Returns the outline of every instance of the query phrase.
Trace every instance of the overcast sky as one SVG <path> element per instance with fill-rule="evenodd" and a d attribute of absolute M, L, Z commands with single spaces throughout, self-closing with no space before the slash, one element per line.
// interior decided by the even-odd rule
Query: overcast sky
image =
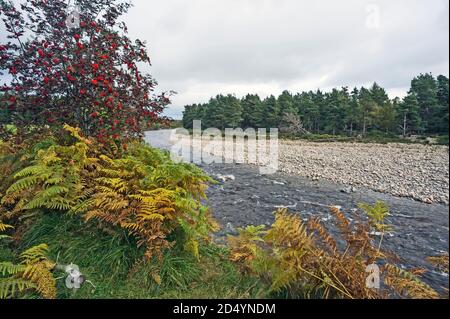
<path fill-rule="evenodd" d="M 320 88 L 326 91 L 333 87 L 370 85 L 374 80 L 387 89 L 391 97 L 403 96 L 408 89 L 412 78 L 420 73 L 429 72 L 448 76 L 449 62 L 449 0 L 441 0 L 284 0 L 133 0 L 134 6 L 125 18 L 132 37 L 147 41 L 153 65 L 148 71 L 158 80 L 160 90 L 173 90 L 178 92 L 166 114 L 180 119 L 184 105 L 199 102 L 206 102 L 210 97 L 220 93 L 234 93 L 239 97 L 247 93 L 257 93 L 263 96 L 280 93 L 285 89 L 295 92 Z"/>

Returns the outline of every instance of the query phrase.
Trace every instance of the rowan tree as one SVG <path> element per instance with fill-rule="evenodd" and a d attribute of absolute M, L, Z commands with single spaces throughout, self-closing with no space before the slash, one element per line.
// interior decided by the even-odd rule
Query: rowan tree
<path fill-rule="evenodd" d="M 141 72 L 139 68 L 143 63 L 150 64 L 150 60 L 145 43 L 138 40 L 132 41 L 128 35 L 127 26 L 118 19 L 132 6 L 129 2 L 117 0 L 77 0 L 79 20 L 68 24 L 68 18 L 72 13 L 67 0 L 26 0 L 19 4 L 15 4 L 10 1 L 0 0 L 0 16 L 3 22 L 1 33 L 7 33 L 7 43 L 0 43 L 0 70 L 7 74 L 1 78 L 7 81 L 0 86 L 3 96 L 0 108 L 3 114 L 0 128 L 5 134 L 7 125 L 14 124 L 20 132 L 28 132 L 44 126 L 49 127 L 60 127 L 64 123 L 80 127 L 85 134 L 96 137 L 101 141 L 110 138 L 121 140 L 141 136 L 144 127 L 157 121 L 165 107 L 169 102 L 169 94 L 154 95 L 154 90 L 157 83 L 151 75 Z"/>

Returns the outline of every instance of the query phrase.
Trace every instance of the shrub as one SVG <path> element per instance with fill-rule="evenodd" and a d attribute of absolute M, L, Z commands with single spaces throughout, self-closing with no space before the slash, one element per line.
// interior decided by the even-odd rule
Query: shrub
<path fill-rule="evenodd" d="M 138 68 L 139 64 L 150 63 L 145 44 L 139 40 L 133 41 L 127 36 L 127 26 L 118 20 L 132 6 L 127 1 L 81 0 L 77 1 L 80 11 L 80 27 L 70 28 L 65 22 L 70 13 L 67 1 L 32 1 L 28 0 L 15 5 L 10 1 L 0 1 L 0 13 L 8 39 L 7 43 L 0 43 L 0 69 L 8 72 L 12 80 L 0 87 L 4 95 L 0 101 L 0 134 L 4 137 L 11 136 L 8 124 L 14 124 L 21 134 L 39 131 L 47 126 L 59 128 L 65 123 L 80 127 L 84 133 L 102 140 L 109 138 L 119 139 L 140 136 L 143 127 L 156 121 L 158 117 L 169 102 L 168 95 L 152 96 L 156 82 L 150 75 L 141 73 Z"/>
<path fill-rule="evenodd" d="M 449 145 L 449 136 L 447 135 L 442 135 L 437 138 L 437 143 L 440 145 Z"/>
<path fill-rule="evenodd" d="M 168 154 L 151 148 L 139 142 L 131 143 L 127 151 L 114 157 L 105 155 L 103 150 L 96 142 L 82 137 L 79 130 L 66 125 L 65 129 L 70 133 L 70 137 L 65 136 L 55 139 L 42 142 L 38 151 L 32 150 L 27 153 L 28 164 L 13 173 L 13 183 L 9 176 L 2 177 L 2 184 L 10 182 L 1 199 L 0 219 L 16 220 L 34 212 L 53 210 L 81 215 L 87 221 L 96 220 L 99 227 L 108 232 L 113 232 L 117 229 L 125 229 L 138 240 L 138 245 L 145 247 L 145 258 L 162 257 L 162 251 L 173 244 L 167 238 L 177 230 L 181 230 L 185 248 L 198 257 L 199 241 L 208 240 L 210 231 L 216 227 L 207 210 L 201 202 L 205 197 L 206 183 L 211 181 L 201 170 L 190 164 L 177 164 L 171 161 Z"/>

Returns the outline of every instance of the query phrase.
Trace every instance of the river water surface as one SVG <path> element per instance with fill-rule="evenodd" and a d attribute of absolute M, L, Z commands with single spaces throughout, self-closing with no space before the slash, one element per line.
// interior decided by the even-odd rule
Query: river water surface
<path fill-rule="evenodd" d="M 251 225 L 270 225 L 274 220 L 273 212 L 281 207 L 286 207 L 293 211 L 298 212 L 303 219 L 314 217 L 319 217 L 333 234 L 333 219 L 329 212 L 328 206 L 334 205 L 342 207 L 342 211 L 352 218 L 359 203 L 363 202 L 372 204 L 379 200 L 384 201 L 390 208 L 391 214 L 388 218 L 388 222 L 395 228 L 384 238 L 384 249 L 394 252 L 402 258 L 401 265 L 406 268 L 422 267 L 428 270 L 423 279 L 434 288 L 442 292 L 443 287 L 448 289 L 449 285 L 448 275 L 434 270 L 432 266 L 425 261 L 427 257 L 440 255 L 449 251 L 449 207 L 441 204 L 427 204 L 406 198 L 401 198 L 386 194 L 378 193 L 368 189 L 359 188 L 353 192 L 347 193 L 342 191 L 346 186 L 324 181 L 313 181 L 302 177 L 278 173 L 271 175 L 260 175 L 258 167 L 241 164 L 214 164 L 199 166 L 212 177 L 219 175 L 233 175 L 235 180 L 228 180 L 217 185 L 211 185 L 207 191 L 208 199 L 208 205 L 212 210 L 214 216 L 229 232 L 233 232 L 236 228 Z M 170 136 L 172 131 L 166 130 L 146 132 L 146 142 L 155 147 L 168 150 L 171 146 Z"/>

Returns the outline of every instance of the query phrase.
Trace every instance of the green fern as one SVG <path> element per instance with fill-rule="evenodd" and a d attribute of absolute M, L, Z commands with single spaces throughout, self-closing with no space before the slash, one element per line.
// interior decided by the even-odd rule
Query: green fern
<path fill-rule="evenodd" d="M 90 142 L 80 136 L 78 131 L 69 127 L 65 127 L 77 141 L 72 145 L 66 146 L 50 143 L 47 148 L 41 147 L 37 150 L 33 150 L 33 155 L 30 159 L 31 165 L 25 167 L 14 174 L 15 182 L 6 190 L 1 202 L 3 206 L 12 207 L 12 212 L 19 213 L 28 210 L 32 210 L 40 208 L 44 208 L 56 210 L 68 210 L 77 204 L 84 188 L 82 172 L 87 166 L 95 164 L 96 159 L 88 157 L 88 151 Z"/>
<path fill-rule="evenodd" d="M 208 210 L 201 202 L 206 198 L 205 191 L 208 183 L 213 181 L 195 165 L 174 163 L 170 158 L 170 153 L 154 149 L 139 142 L 130 143 L 127 151 L 116 157 L 105 154 L 102 146 L 82 137 L 79 130 L 65 126 L 71 137 L 62 139 L 64 143 L 48 143 L 28 152 L 27 163 L 11 173 L 15 180 L 9 180 L 0 202 L 0 218 L 4 219 L 27 215 L 36 211 L 56 210 L 61 212 L 81 215 L 87 222 L 96 223 L 99 228 L 109 233 L 124 230 L 137 239 L 137 245 L 145 249 L 145 259 L 151 259 L 155 257 L 162 258 L 164 250 L 173 246 L 176 241 L 198 258 L 200 244 L 209 240 L 210 233 L 218 228 L 217 224 L 213 221 Z M 172 234 L 177 234 L 177 238 L 173 238 Z"/>
<path fill-rule="evenodd" d="M 15 264 L 8 261 L 0 262 L 0 299 L 13 298 L 19 293 L 23 293 L 27 290 L 35 290 L 45 298 L 51 299 L 56 298 L 56 283 L 51 271 L 52 271 L 56 264 L 49 260 L 47 256 L 49 249 L 46 244 L 41 244 L 28 249 L 20 254 L 20 264 Z M 2 229 L 11 228 L 6 225 L 0 223 L 0 225 L 3 225 Z"/>
<path fill-rule="evenodd" d="M 29 280 L 20 278 L 0 278 L 0 299 L 7 299 L 11 298 L 17 294 L 15 293 L 22 293 L 27 290 L 36 289 L 37 285 Z"/>
<path fill-rule="evenodd" d="M 10 262 L 1 262 L 0 265 L 0 273 L 2 276 L 11 275 L 15 275 L 19 273 L 24 272 L 26 268 L 26 266 L 20 264 L 18 265 L 14 264 Z"/>
<path fill-rule="evenodd" d="M 369 218 L 371 223 L 375 228 L 376 230 L 384 232 L 392 228 L 384 223 L 386 217 L 390 215 L 389 207 L 384 202 L 378 201 L 372 206 L 364 203 L 361 203 L 357 206 L 361 209 L 366 213 Z"/>

